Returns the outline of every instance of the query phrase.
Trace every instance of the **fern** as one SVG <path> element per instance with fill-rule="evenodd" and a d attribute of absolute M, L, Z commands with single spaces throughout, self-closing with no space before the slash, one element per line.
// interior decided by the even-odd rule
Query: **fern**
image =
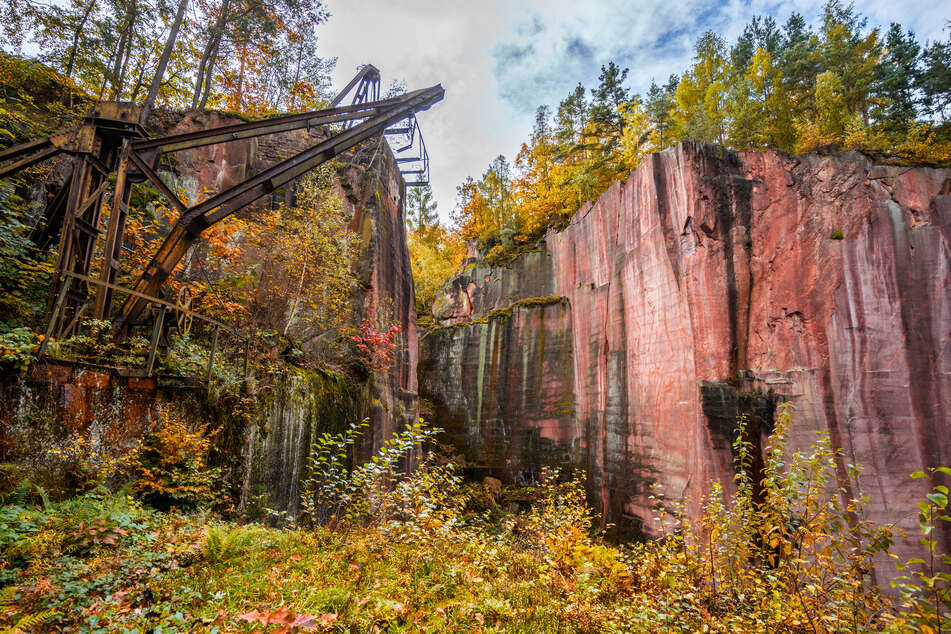
<path fill-rule="evenodd" d="M 27 478 L 23 478 L 17 485 L 11 494 L 9 504 L 13 506 L 24 506 L 27 497 L 33 487 L 33 483 Z"/>
<path fill-rule="evenodd" d="M 52 513 L 55 511 L 55 507 L 51 502 L 45 490 L 41 487 L 37 485 L 35 488 L 41 499 L 43 506 L 44 510 L 48 513 Z"/>
<path fill-rule="evenodd" d="M 17 622 L 12 628 L 0 630 L 0 634 L 24 634 L 28 632 L 35 631 L 36 628 L 52 619 L 58 613 L 54 610 L 44 610 L 44 611 L 21 616 Z"/>
<path fill-rule="evenodd" d="M 229 529 L 221 526 L 210 526 L 207 531 L 207 536 L 204 548 L 204 556 L 210 564 L 215 565 L 235 558 L 245 550 L 254 535 L 250 529 L 240 526 Z"/>
<path fill-rule="evenodd" d="M 10 585 L 0 589 L 0 607 L 6 607 L 12 605 L 14 602 L 18 588 L 16 585 Z"/>
<path fill-rule="evenodd" d="M 21 615 L 14 626 L 7 628 L 0 628 L 0 634 L 21 634 L 27 632 L 34 631 L 36 628 L 50 620 L 57 614 L 56 610 L 44 610 L 44 611 Z M 0 608 L 15 608 L 15 599 L 17 596 L 18 587 L 14 584 L 0 589 Z"/>

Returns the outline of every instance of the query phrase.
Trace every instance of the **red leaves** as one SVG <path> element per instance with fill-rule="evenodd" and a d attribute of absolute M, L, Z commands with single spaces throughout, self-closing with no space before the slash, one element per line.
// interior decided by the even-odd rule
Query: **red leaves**
<path fill-rule="evenodd" d="M 75 549 L 86 550 L 102 545 L 113 546 L 117 545 L 119 538 L 128 535 L 128 531 L 118 527 L 106 525 L 105 521 L 100 519 L 87 524 L 81 522 L 67 536 L 67 540 Z"/>
<path fill-rule="evenodd" d="M 395 336 L 403 330 L 399 324 L 393 326 L 387 331 L 378 331 L 370 320 L 365 319 L 362 323 L 358 334 L 349 337 L 355 344 L 363 359 L 364 363 L 371 369 L 378 372 L 385 372 L 394 362 L 393 353 L 396 347 Z"/>
<path fill-rule="evenodd" d="M 317 616 L 304 614 L 296 614 L 283 607 L 272 611 L 262 610 L 253 610 L 236 616 L 235 619 L 260 624 L 266 626 L 274 625 L 281 626 L 273 632 L 286 633 L 297 629 L 304 630 L 314 630 L 321 626 L 325 628 L 335 623 L 338 617 L 336 613 L 328 613 Z"/>

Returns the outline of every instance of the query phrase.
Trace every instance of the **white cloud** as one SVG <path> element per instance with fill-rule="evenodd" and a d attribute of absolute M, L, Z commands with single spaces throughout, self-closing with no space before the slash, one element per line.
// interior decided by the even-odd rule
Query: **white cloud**
<path fill-rule="evenodd" d="M 661 83 L 672 73 L 680 73 L 690 60 L 693 41 L 704 30 L 713 29 L 733 41 L 753 15 L 773 15 L 781 25 L 792 11 L 798 11 L 814 23 L 824 3 L 818 0 L 727 0 L 721 3 L 704 0 L 588 0 L 485 0 L 478 2 L 455 0 L 327 0 L 332 16 L 319 30 L 322 55 L 340 57 L 333 84 L 341 87 L 352 77 L 358 64 L 372 63 L 382 70 L 384 82 L 402 78 L 410 90 L 441 82 L 446 90 L 445 100 L 419 116 L 431 158 L 432 184 L 442 218 L 447 218 L 455 202 L 455 187 L 468 175 L 479 176 L 491 159 L 500 153 L 513 156 L 532 128 L 534 107 L 544 103 L 555 104 L 579 81 L 591 88 L 597 80 L 600 66 L 612 60 L 631 68 L 628 85 L 642 92 L 654 77 Z M 942 28 L 951 14 L 942 2 L 915 0 L 898 3 L 888 0 L 872 0 L 855 7 L 869 18 L 872 26 L 896 21 L 915 31 L 920 40 L 943 38 Z"/>

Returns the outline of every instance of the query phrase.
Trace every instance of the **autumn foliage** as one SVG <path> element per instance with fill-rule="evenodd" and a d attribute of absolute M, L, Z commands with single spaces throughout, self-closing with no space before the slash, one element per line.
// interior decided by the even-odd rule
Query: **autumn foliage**
<path fill-rule="evenodd" d="M 407 196 L 406 207 L 407 227 L 408 231 L 407 240 L 414 280 L 417 314 L 425 324 L 441 285 L 459 268 L 465 253 L 465 245 L 459 233 L 445 226 L 438 217 L 430 185 L 413 187 Z"/>
<path fill-rule="evenodd" d="M 628 71 L 611 62 L 603 66 L 597 87 L 587 90 L 579 84 L 554 108 L 539 106 L 533 131 L 511 164 L 503 155 L 493 160 L 479 179 L 469 177 L 459 186 L 455 221 L 462 240 L 475 240 L 486 250 L 509 251 L 566 222 L 579 207 L 636 168 L 646 155 L 688 140 L 717 144 L 739 150 L 775 149 L 790 152 L 806 152 L 821 148 L 857 149 L 882 160 L 940 165 L 951 165 L 951 77 L 946 70 L 951 60 L 951 40 L 920 44 L 912 33 L 893 23 L 888 29 L 872 28 L 851 4 L 828 0 L 814 27 L 796 12 L 781 27 L 771 17 L 753 19 L 732 45 L 710 30 L 697 39 L 692 66 L 661 84 L 653 83 L 644 95 L 633 94 L 625 85 Z"/>
<path fill-rule="evenodd" d="M 31 0 L 13 0 L 0 7 L 0 49 L 16 54 L 23 50 L 38 50 L 38 60 L 48 66 L 70 87 L 94 99 L 144 101 L 180 4 L 184 3 L 183 20 L 176 33 L 168 65 L 158 89 L 158 105 L 191 109 L 220 108 L 252 115 L 313 109 L 325 101 L 335 60 L 319 57 L 315 27 L 330 17 L 321 0 L 178 0 L 170 3 L 151 0 L 69 0 L 52 4 Z"/>
<path fill-rule="evenodd" d="M 357 350 L 363 363 L 371 370 L 382 373 L 389 369 L 395 361 L 394 355 L 398 347 L 398 341 L 397 337 L 402 331 L 402 325 L 396 324 L 381 332 L 370 320 L 363 320 L 357 334 L 349 336 Z"/>
<path fill-rule="evenodd" d="M 251 521 L 221 521 L 208 514 L 160 513 L 100 489 L 55 504 L 29 484 L 9 494 L 0 510 L 0 582 L 0 627 L 30 622 L 30 631 L 239 631 L 281 631 L 782 632 L 794 634 L 856 631 L 941 632 L 951 625 L 948 575 L 939 562 L 948 560 L 934 536 L 947 524 L 947 488 L 937 484 L 921 504 L 920 525 L 926 558 L 897 562 L 905 574 L 895 585 L 900 594 L 893 597 L 871 582 L 874 567 L 893 565 L 887 557 L 894 528 L 869 521 L 858 468 L 849 468 L 850 489 L 838 484 L 840 455 L 821 434 L 806 451 L 787 450 L 791 411 L 782 411 L 754 469 L 752 435 L 761 433 L 740 419 L 733 448 L 735 481 L 710 484 L 699 515 L 684 510 L 691 501 L 654 489 L 655 539 L 618 545 L 604 539 L 586 499 L 583 473 L 545 469 L 529 487 L 492 487 L 463 481 L 455 457 L 434 451 L 437 431 L 418 423 L 392 436 L 370 460 L 354 465 L 348 456 L 364 426 L 316 437 L 301 497 L 302 513 L 297 524 L 285 516 L 280 530 Z M 943 468 L 912 475 L 918 479 L 951 472 Z"/>

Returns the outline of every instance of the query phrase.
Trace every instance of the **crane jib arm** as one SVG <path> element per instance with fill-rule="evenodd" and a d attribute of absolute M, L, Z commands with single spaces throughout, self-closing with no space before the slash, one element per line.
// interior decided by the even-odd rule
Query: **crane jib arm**
<path fill-rule="evenodd" d="M 115 320 L 116 331 L 124 331 L 140 314 L 148 302 L 142 295 L 154 297 L 193 244 L 198 240 L 204 230 L 332 158 L 370 138 L 380 135 L 390 126 L 432 106 L 443 98 L 444 90 L 439 84 L 431 87 L 411 92 L 396 98 L 361 104 L 369 116 L 361 123 L 339 132 L 294 156 L 259 173 L 203 202 L 184 210 L 159 249 L 134 286 L 136 294 L 128 297 Z M 155 146 L 161 143 L 145 142 Z"/>

